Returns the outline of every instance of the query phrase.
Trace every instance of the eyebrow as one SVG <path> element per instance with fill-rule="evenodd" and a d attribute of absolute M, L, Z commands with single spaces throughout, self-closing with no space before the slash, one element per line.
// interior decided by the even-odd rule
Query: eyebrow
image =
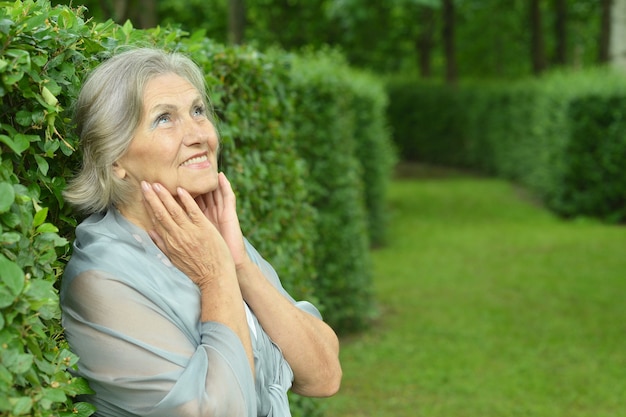
<path fill-rule="evenodd" d="M 152 115 L 159 114 L 165 112 L 170 112 L 178 110 L 178 106 L 172 104 L 166 103 L 157 104 L 150 109 L 149 110 L 148 114 Z M 193 106 L 200 104 L 205 105 L 204 101 L 199 94 L 196 98 L 194 98 L 191 104 Z"/>

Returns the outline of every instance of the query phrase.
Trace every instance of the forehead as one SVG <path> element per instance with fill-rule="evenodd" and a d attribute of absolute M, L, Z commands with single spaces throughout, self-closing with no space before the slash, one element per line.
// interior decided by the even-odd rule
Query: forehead
<path fill-rule="evenodd" d="M 182 101 L 189 100 L 194 101 L 201 98 L 200 92 L 186 79 L 174 73 L 168 73 L 152 77 L 146 84 L 144 88 L 143 97 L 144 106 L 151 107 L 156 105 L 175 104 Z"/>

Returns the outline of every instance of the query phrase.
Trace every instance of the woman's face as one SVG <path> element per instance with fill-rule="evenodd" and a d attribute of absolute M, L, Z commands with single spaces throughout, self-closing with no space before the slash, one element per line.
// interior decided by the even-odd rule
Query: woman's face
<path fill-rule="evenodd" d="M 154 77 L 146 84 L 143 96 L 142 117 L 127 152 L 115 164 L 114 168 L 117 175 L 135 184 L 140 191 L 140 181 L 157 182 L 164 186 L 175 196 L 177 187 L 182 187 L 194 197 L 213 190 L 217 187 L 217 160 L 218 138 L 215 128 L 209 119 L 201 95 L 194 86 L 185 79 L 175 74 L 171 73 Z"/>

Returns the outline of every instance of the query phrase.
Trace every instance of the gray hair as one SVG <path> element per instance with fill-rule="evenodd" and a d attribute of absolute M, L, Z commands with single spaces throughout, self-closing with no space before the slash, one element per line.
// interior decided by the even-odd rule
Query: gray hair
<path fill-rule="evenodd" d="M 83 85 L 75 106 L 74 119 L 83 155 L 82 167 L 76 176 L 68 185 L 64 193 L 64 199 L 86 214 L 104 211 L 111 206 L 127 204 L 137 190 L 131 185 L 114 174 L 113 167 L 114 163 L 125 154 L 142 117 L 143 95 L 146 83 L 156 76 L 171 73 L 178 75 L 190 82 L 201 93 L 207 109 L 210 109 L 206 85 L 203 72 L 191 59 L 181 53 L 172 53 L 150 48 L 139 48 L 125 51 L 111 57 L 90 73 Z"/>

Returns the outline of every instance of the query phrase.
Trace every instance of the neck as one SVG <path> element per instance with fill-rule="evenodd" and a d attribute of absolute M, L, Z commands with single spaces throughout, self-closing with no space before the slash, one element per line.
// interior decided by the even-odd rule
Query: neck
<path fill-rule="evenodd" d="M 123 206 L 118 206 L 117 209 L 127 220 L 146 231 L 152 230 L 154 228 L 153 223 L 147 209 L 142 201 L 139 201 L 134 204 L 131 204 Z"/>

